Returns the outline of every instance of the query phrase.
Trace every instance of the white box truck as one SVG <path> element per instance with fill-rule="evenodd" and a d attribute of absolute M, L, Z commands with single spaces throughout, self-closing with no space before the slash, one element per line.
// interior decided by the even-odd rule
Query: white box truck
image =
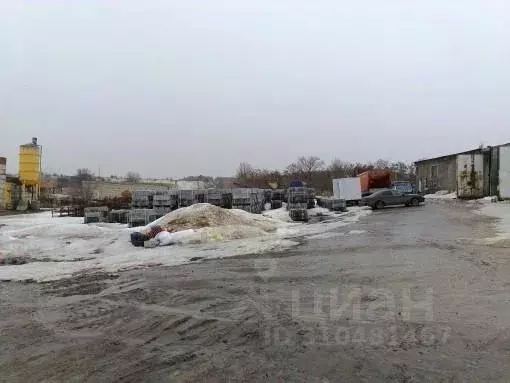
<path fill-rule="evenodd" d="M 335 199 L 342 199 L 346 201 L 348 205 L 354 205 L 358 204 L 362 197 L 361 188 L 360 177 L 351 177 L 349 178 L 342 178 L 333 180 L 333 193 Z"/>

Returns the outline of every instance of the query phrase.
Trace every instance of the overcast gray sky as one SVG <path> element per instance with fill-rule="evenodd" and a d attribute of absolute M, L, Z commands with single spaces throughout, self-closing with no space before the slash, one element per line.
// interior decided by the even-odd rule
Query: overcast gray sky
<path fill-rule="evenodd" d="M 424 157 L 469 149 L 483 143 L 491 145 L 510 141 L 510 2 L 503 0 L 384 0 L 347 1 L 335 0 L 203 0 L 138 0 L 24 1 L 0 0 L 0 155 L 8 156 L 8 171 L 17 172 L 17 146 L 37 136 L 44 149 L 44 170 L 73 174 L 81 166 L 106 175 L 137 171 L 146 176 L 177 177 L 202 173 L 215 176 L 232 174 L 241 160 L 259 167 L 283 168 L 300 155 L 317 155 L 329 163 L 334 157 L 355 162 L 382 159 L 411 161 Z"/>

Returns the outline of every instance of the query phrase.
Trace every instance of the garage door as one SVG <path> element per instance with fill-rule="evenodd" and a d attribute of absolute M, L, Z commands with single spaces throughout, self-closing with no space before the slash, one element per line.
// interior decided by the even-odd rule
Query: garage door
<path fill-rule="evenodd" d="M 470 154 L 466 155 L 457 155 L 457 194 L 459 198 L 478 198 L 483 197 L 483 155 L 479 154 Z"/>
<path fill-rule="evenodd" d="M 500 197 L 506 199 L 510 199 L 510 146 L 503 146 L 499 148 L 499 191 Z"/>

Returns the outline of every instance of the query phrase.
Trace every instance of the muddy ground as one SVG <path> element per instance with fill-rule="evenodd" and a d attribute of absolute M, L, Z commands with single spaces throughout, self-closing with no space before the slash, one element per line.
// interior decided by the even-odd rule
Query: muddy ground
<path fill-rule="evenodd" d="M 156 267 L 113 274 L 102 273 L 49 283 L 0 283 L 0 382 L 117 382 L 164 381 L 187 382 L 321 382 L 508 381 L 510 376 L 510 254 L 507 249 L 480 245 L 477 241 L 493 234 L 494 220 L 474 214 L 462 204 L 431 203 L 423 207 L 387 209 L 375 212 L 358 223 L 304 241 L 299 248 L 282 253 L 221 259 L 168 268 Z"/>

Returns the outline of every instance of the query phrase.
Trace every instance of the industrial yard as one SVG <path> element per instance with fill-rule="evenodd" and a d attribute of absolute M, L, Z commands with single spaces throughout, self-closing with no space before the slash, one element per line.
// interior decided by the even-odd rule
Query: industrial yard
<path fill-rule="evenodd" d="M 472 382 L 510 382 L 510 122 L 508 60 L 510 56 L 510 2 L 376 1 L 351 2 L 278 0 L 240 1 L 43 1 L 0 1 L 0 129 L 0 383 L 157 382 L 195 383 Z"/>
<path fill-rule="evenodd" d="M 55 258 L 33 263 L 41 273 L 41 283 L 26 283 L 37 278 L 30 264 L 0 267 L 1 279 L 7 278 L 3 270 L 15 267 L 22 271 L 10 282 L 0 283 L 0 328 L 2 380 L 9 381 L 260 381 L 459 381 L 504 381 L 508 373 L 508 333 L 508 261 L 506 243 L 493 240 L 504 236 L 504 225 L 487 215 L 495 204 L 457 202 L 444 198 L 418 208 L 388 209 L 361 215 L 355 212 L 336 214 L 316 223 L 300 224 L 279 221 L 279 239 L 274 235 L 261 240 L 239 239 L 222 243 L 192 244 L 128 252 L 128 234 L 118 230 L 114 236 L 108 224 L 83 225 L 77 218 L 64 218 L 57 224 L 45 213 L 29 220 L 22 216 L 2 220 L 3 228 L 38 250 L 32 254 Z M 53 275 L 41 267 L 52 264 Z M 272 216 L 289 217 L 273 209 Z M 93 268 L 73 269 L 72 264 Z M 85 255 L 92 260 L 79 260 Z"/>

